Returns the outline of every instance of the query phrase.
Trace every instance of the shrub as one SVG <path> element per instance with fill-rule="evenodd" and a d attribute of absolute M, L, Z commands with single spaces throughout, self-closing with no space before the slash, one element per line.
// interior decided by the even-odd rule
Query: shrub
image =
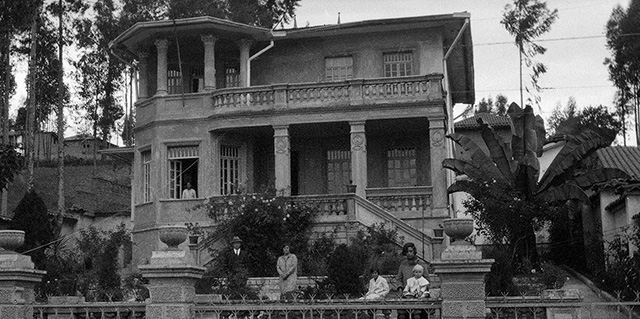
<path fill-rule="evenodd" d="M 299 256 L 306 256 L 312 227 L 316 214 L 315 208 L 292 202 L 287 197 L 277 196 L 274 191 L 258 194 L 241 194 L 229 195 L 222 198 L 209 198 L 203 206 L 207 211 L 210 218 L 218 223 L 216 234 L 208 233 L 207 238 L 219 237 L 221 233 L 228 243 L 233 236 L 238 236 L 243 240 L 242 247 L 249 253 L 248 270 L 250 276 L 277 276 L 276 265 L 277 259 L 282 253 L 282 248 L 285 243 L 290 244 L 291 252 Z M 215 258 L 211 271 L 219 277 L 227 277 L 226 270 L 221 258 Z M 212 256 L 218 256 L 218 251 L 211 247 L 210 252 Z M 227 287 L 223 282 L 217 290 L 223 290 Z M 243 293 L 251 294 L 250 290 Z M 200 288 L 206 290 L 206 286 Z"/>
<path fill-rule="evenodd" d="M 26 254 L 31 256 L 36 268 L 41 269 L 45 269 L 46 259 L 44 245 L 51 243 L 55 239 L 54 226 L 53 221 L 49 218 L 47 207 L 43 200 L 36 192 L 32 190 L 25 195 L 16 207 L 14 217 L 11 223 L 11 229 L 21 230 L 25 231 L 25 238 L 24 245 L 16 250 L 20 253 L 30 251 Z"/>
<path fill-rule="evenodd" d="M 541 262 L 541 268 L 540 275 L 543 283 L 547 289 L 560 289 L 565 284 L 568 279 L 568 274 L 563 269 L 556 265 L 547 261 Z"/>
<path fill-rule="evenodd" d="M 628 248 L 628 243 L 630 242 L 640 246 L 640 226 L 636 223 L 633 228 L 617 236 L 611 241 L 608 244 L 607 250 L 608 254 L 605 270 L 596 275 L 596 284 L 602 289 L 617 296 L 623 300 L 631 301 L 637 298 L 635 292 L 640 291 L 640 254 L 636 253 L 630 255 Z"/>
<path fill-rule="evenodd" d="M 515 274 L 514 268 L 511 262 L 510 256 L 507 250 L 496 245 L 491 248 L 487 251 L 487 258 L 495 259 L 495 261 L 491 268 L 491 270 L 485 277 L 485 284 L 486 282 L 485 290 L 488 295 L 493 296 L 500 296 L 504 294 L 511 295 L 517 294 L 517 290 L 512 281 Z"/>
<path fill-rule="evenodd" d="M 335 289 L 335 293 L 341 295 L 345 294 L 352 295 L 359 295 L 363 292 L 363 288 L 360 277 L 362 274 L 364 269 L 364 265 L 358 262 L 357 248 L 345 244 L 341 244 L 336 247 L 329 260 L 328 267 L 328 275 L 327 282 Z"/>

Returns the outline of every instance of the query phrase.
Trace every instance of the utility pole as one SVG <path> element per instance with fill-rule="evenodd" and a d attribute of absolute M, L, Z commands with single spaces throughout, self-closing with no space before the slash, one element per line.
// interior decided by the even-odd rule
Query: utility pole
<path fill-rule="evenodd" d="M 65 211 L 64 174 L 64 126 L 65 122 L 64 117 L 64 102 L 63 63 L 63 4 L 62 0 L 59 0 L 59 48 L 58 57 L 59 61 L 58 80 L 58 95 L 57 116 L 58 152 L 58 212 L 56 216 L 56 227 L 57 233 L 61 229 L 62 223 L 62 216 Z"/>
<path fill-rule="evenodd" d="M 9 125 L 8 121 L 9 103 L 11 83 L 11 72 L 10 55 L 11 33 L 9 27 L 5 27 L 1 35 L 3 38 L 2 49 L 2 62 L 5 69 L 2 101 L 2 119 L 1 117 L 2 125 L 2 144 L 6 145 L 9 144 Z M 0 215 L 5 217 L 7 213 L 8 193 L 8 186 L 1 190 L 0 205 Z"/>

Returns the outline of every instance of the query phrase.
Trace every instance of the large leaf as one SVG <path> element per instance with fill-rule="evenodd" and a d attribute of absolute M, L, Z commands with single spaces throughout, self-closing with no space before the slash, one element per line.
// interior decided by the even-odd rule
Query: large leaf
<path fill-rule="evenodd" d="M 631 177 L 624 171 L 617 168 L 601 168 L 594 170 L 590 170 L 582 174 L 578 175 L 574 177 L 574 181 L 579 187 L 583 188 L 587 188 L 595 184 L 600 183 L 606 182 L 615 179 L 630 179 Z"/>
<path fill-rule="evenodd" d="M 514 178 L 511 169 L 510 163 L 511 159 L 510 155 L 510 151 L 507 144 L 502 139 L 495 131 L 495 130 L 485 123 L 479 117 L 478 122 L 481 126 L 481 134 L 484 141 L 488 148 L 491 158 L 506 179 L 509 184 L 513 186 Z"/>
<path fill-rule="evenodd" d="M 442 164 L 444 168 L 446 168 L 455 171 L 456 173 L 469 175 L 468 176 L 473 179 L 478 179 L 483 177 L 482 171 L 476 166 L 472 163 L 464 160 L 458 159 L 445 159 Z"/>
<path fill-rule="evenodd" d="M 467 181 L 456 181 L 448 187 L 447 192 L 450 194 L 458 192 L 464 192 L 471 193 L 472 188 L 471 184 Z"/>
<path fill-rule="evenodd" d="M 559 184 L 565 181 L 561 181 L 553 182 L 556 178 L 561 176 L 567 170 L 583 159 L 587 157 L 599 149 L 603 147 L 609 146 L 611 141 L 591 130 L 585 130 L 576 135 L 568 137 L 565 145 L 551 163 L 544 174 L 539 183 L 539 191 L 541 192 L 553 184 Z"/>
<path fill-rule="evenodd" d="M 544 120 L 540 115 L 536 115 L 535 120 L 535 125 L 534 129 L 536 133 L 537 142 L 536 149 L 536 155 L 537 157 L 541 157 L 543 153 L 543 148 L 545 140 L 546 132 L 544 124 Z"/>
<path fill-rule="evenodd" d="M 473 165 L 479 168 L 482 173 L 488 178 L 494 178 L 503 182 L 507 182 L 501 172 L 487 155 L 473 140 L 466 136 L 458 133 L 454 133 L 446 136 L 461 146 L 470 157 Z"/>
<path fill-rule="evenodd" d="M 537 193 L 537 183 L 539 175 L 539 162 L 537 158 L 534 153 L 528 151 L 528 154 L 522 158 L 518 165 L 515 177 L 517 188 L 525 194 L 528 195 L 533 195 Z"/>
<path fill-rule="evenodd" d="M 538 198 L 548 202 L 564 201 L 573 199 L 578 200 L 584 203 L 589 203 L 589 198 L 587 194 L 578 186 L 573 184 L 567 183 L 557 186 L 551 187 L 542 192 L 538 196 Z"/>

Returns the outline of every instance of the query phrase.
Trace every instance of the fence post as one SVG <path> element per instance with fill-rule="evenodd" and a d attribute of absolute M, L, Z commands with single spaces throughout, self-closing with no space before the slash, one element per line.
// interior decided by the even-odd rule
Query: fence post
<path fill-rule="evenodd" d="M 459 223 L 463 220 L 455 219 L 443 220 L 446 235 L 459 238 L 442 252 L 440 260 L 433 261 L 435 272 L 441 279 L 442 319 L 485 319 L 485 288 L 484 275 L 489 272 L 494 260 L 490 259 L 482 259 L 482 253 L 473 245 L 463 240 L 467 236 L 473 231 L 473 220 L 464 220 L 465 227 L 470 227 L 467 235 L 458 236 L 450 232 L 450 223 Z"/>
<path fill-rule="evenodd" d="M 205 268 L 195 266 L 190 252 L 177 247 L 186 240 L 188 232 L 186 226 L 163 226 L 159 231 L 161 241 L 169 246 L 165 250 L 153 251 L 149 264 L 138 266 L 144 277 L 149 279 L 150 302 L 146 305 L 146 318 L 163 319 L 187 319 L 192 318 L 192 310 L 195 300 L 195 282 L 203 277 Z"/>
<path fill-rule="evenodd" d="M 46 271 L 36 270 L 30 257 L 11 251 L 21 246 L 24 241 L 24 231 L 10 230 L 4 230 L 0 232 L 0 257 L 0 318 L 12 319 L 33 318 L 33 304 L 35 300 L 34 286 L 41 281 Z M 7 245 L 8 240 L 14 242 Z"/>

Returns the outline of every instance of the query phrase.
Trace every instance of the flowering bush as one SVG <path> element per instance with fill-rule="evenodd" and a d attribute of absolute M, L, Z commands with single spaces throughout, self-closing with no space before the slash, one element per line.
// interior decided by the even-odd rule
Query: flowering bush
<path fill-rule="evenodd" d="M 306 254 L 313 224 L 316 214 L 316 209 L 299 203 L 292 202 L 286 197 L 276 196 L 275 192 L 266 192 L 259 194 L 241 194 L 229 195 L 222 198 L 209 198 L 204 205 L 209 217 L 216 221 L 218 226 L 215 234 L 208 234 L 207 237 L 222 235 L 229 244 L 233 236 L 238 236 L 243 240 L 242 247 L 249 252 L 249 261 L 248 268 L 250 276 L 277 276 L 276 265 L 277 259 L 282 253 L 283 244 L 289 244 L 292 253 L 299 256 Z M 212 255 L 216 255 L 218 251 L 211 250 Z"/>

